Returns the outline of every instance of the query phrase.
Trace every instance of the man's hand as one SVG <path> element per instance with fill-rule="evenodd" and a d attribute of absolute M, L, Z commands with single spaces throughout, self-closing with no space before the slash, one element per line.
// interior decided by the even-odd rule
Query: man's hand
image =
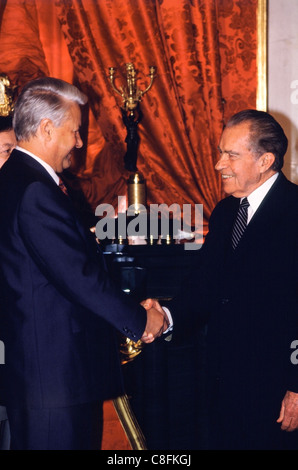
<path fill-rule="evenodd" d="M 281 429 L 290 432 L 298 429 L 298 393 L 290 392 L 292 391 L 287 391 L 282 402 L 281 407 L 279 418 L 277 420 L 278 423 L 281 423 Z"/>
<path fill-rule="evenodd" d="M 155 299 L 149 298 L 147 299 L 142 301 L 141 304 L 146 310 L 151 309 L 149 308 L 154 308 L 164 315 L 165 315 L 165 313 L 158 301 Z"/>
<path fill-rule="evenodd" d="M 146 344 L 153 342 L 155 338 L 161 336 L 163 332 L 167 330 L 169 323 L 166 315 L 164 311 L 156 299 L 148 299 L 140 303 L 147 311 L 147 322 L 146 327 L 141 339 Z"/>

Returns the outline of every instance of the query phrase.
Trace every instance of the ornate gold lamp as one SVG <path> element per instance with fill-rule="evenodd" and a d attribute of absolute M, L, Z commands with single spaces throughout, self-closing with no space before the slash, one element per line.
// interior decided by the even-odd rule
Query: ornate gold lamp
<path fill-rule="evenodd" d="M 142 173 L 137 168 L 137 155 L 139 142 L 138 129 L 138 125 L 143 117 L 140 107 L 141 98 L 151 89 L 155 76 L 156 66 L 149 66 L 149 73 L 150 81 L 148 86 L 142 91 L 137 84 L 137 73 L 134 67 L 133 63 L 126 63 L 126 84 L 117 88 L 115 84 L 115 74 L 116 70 L 113 66 L 109 68 L 109 77 L 112 88 L 122 99 L 122 105 L 121 109 L 123 122 L 127 130 L 127 135 L 125 141 L 127 145 L 127 151 L 124 157 L 125 168 L 131 173 L 127 181 L 128 189 L 128 206 L 134 206 L 135 214 L 139 213 L 141 205 L 146 207 L 146 191 L 145 180 Z M 131 410 L 128 397 L 125 395 L 114 400 L 114 405 L 117 411 L 118 415 L 134 449 L 142 450 L 146 449 L 146 443 L 142 432 Z M 122 336 L 120 346 L 121 364 L 126 364 L 130 362 L 141 353 L 143 345 L 141 340 L 135 342 L 126 337 Z"/>

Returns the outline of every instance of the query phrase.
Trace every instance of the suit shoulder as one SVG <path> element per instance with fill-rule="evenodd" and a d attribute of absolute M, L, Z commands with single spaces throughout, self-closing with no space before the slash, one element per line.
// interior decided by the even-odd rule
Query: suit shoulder
<path fill-rule="evenodd" d="M 213 231 L 213 230 L 217 231 L 228 230 L 233 220 L 239 204 L 239 199 L 232 196 L 228 196 L 219 201 L 215 207 L 211 214 L 209 221 L 209 231 Z"/>
<path fill-rule="evenodd" d="M 51 176 L 47 174 L 45 169 L 40 164 L 36 162 L 30 157 L 25 156 L 24 158 L 21 157 L 22 153 L 14 150 L 10 157 L 0 170 L 0 188 L 8 192 L 12 191 L 19 192 L 23 192 L 31 183 L 40 182 L 46 184 L 53 184 Z M 31 163 L 31 159 L 33 164 L 27 164 Z"/>
<path fill-rule="evenodd" d="M 225 213 L 225 212 L 229 212 L 233 209 L 238 206 L 240 200 L 232 196 L 227 196 L 218 202 L 213 211 L 211 215 L 211 217 L 215 217 Z"/>
<path fill-rule="evenodd" d="M 292 208 L 293 209 L 298 210 L 298 185 L 292 182 L 282 175 L 280 181 L 280 190 L 278 194 L 283 200 L 283 204 L 285 204 L 288 208 Z"/>
<path fill-rule="evenodd" d="M 298 196 L 298 185 L 290 181 L 288 181 L 289 185 L 289 187 L 290 191 L 294 194 L 292 195 L 296 195 L 297 198 Z"/>

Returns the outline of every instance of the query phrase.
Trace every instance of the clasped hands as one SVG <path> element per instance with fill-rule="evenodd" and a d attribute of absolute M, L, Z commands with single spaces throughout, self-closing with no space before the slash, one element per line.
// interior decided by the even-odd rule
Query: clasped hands
<path fill-rule="evenodd" d="M 146 325 L 145 330 L 141 338 L 144 343 L 148 344 L 154 341 L 158 337 L 159 337 L 168 329 L 169 325 L 169 321 L 167 316 L 165 312 L 162 308 L 157 300 L 148 298 L 140 303 L 146 309 L 147 313 L 147 321 Z"/>

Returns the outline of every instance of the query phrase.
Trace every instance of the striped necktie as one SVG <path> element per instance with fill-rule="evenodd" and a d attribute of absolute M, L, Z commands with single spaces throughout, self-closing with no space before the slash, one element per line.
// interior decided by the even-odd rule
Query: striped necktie
<path fill-rule="evenodd" d="M 249 203 L 246 197 L 241 201 L 238 211 L 236 219 L 233 227 L 232 236 L 232 246 L 234 250 L 237 247 L 238 243 L 244 232 L 247 226 L 247 218 Z"/>
<path fill-rule="evenodd" d="M 66 187 L 64 183 L 60 177 L 59 180 L 59 187 L 64 193 L 65 194 L 68 196 L 68 192 Z"/>

